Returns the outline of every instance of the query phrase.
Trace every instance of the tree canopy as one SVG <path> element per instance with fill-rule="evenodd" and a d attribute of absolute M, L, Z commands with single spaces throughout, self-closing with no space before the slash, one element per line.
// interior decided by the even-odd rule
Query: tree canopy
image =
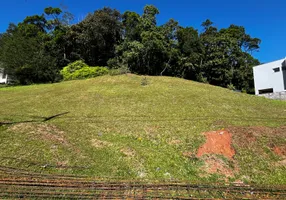
<path fill-rule="evenodd" d="M 121 13 L 117 10 L 106 7 L 90 13 L 80 22 L 72 24 L 72 14 L 64 12 L 59 8 L 48 7 L 44 9 L 43 14 L 39 15 L 28 16 L 18 24 L 10 24 L 6 32 L 0 35 L 0 60 L 7 71 L 15 76 L 16 80 L 22 84 L 53 82 L 61 80 L 60 69 L 77 60 L 82 60 L 90 66 L 107 66 L 111 68 L 127 67 L 132 73 L 148 75 L 160 75 L 180 77 L 224 87 L 231 86 L 249 93 L 253 92 L 253 82 L 252 67 L 260 62 L 252 56 L 252 52 L 259 50 L 260 40 L 249 35 L 244 27 L 232 24 L 226 28 L 218 29 L 209 18 L 202 23 L 202 32 L 190 26 L 182 27 L 176 20 L 171 19 L 162 25 L 157 25 L 157 15 L 159 15 L 159 9 L 152 5 L 145 5 L 142 15 L 131 11 Z"/>

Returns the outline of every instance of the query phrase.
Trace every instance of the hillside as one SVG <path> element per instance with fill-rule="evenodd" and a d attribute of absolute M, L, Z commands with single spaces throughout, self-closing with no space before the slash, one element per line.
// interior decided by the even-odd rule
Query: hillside
<path fill-rule="evenodd" d="M 258 184 L 286 184 L 286 102 L 277 101 L 235 92 L 218 87 L 177 78 L 165 77 L 149 77 L 145 79 L 141 76 L 128 74 L 119 76 L 104 76 L 93 79 L 63 82 L 62 83 L 0 88 L 0 122 L 5 123 L 26 121 L 23 123 L 8 124 L 0 126 L 0 166 L 14 167 L 31 171 L 45 173 L 84 175 L 92 177 L 130 179 L 166 180 L 172 179 L 181 180 L 211 182 L 222 180 L 252 182 Z M 205 144 L 207 138 L 216 135 L 217 142 L 217 152 Z M 47 118 L 59 114 L 64 114 L 50 119 Z M 212 154 L 204 154 L 203 150 Z"/>

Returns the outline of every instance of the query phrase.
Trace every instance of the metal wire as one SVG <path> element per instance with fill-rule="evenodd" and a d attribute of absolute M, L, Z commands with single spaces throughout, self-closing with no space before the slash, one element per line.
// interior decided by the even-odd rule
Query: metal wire
<path fill-rule="evenodd" d="M 206 184 L 179 182 L 161 182 L 157 183 L 138 181 L 121 181 L 109 179 L 94 179 L 92 180 L 85 177 L 46 175 L 41 176 L 39 173 L 24 173 L 20 170 L 21 174 L 15 170 L 12 172 L 10 168 L 0 167 L 0 198 L 13 198 L 60 199 L 214 199 L 286 199 L 286 186 L 271 186 L 243 185 L 243 186 L 220 184 Z"/>

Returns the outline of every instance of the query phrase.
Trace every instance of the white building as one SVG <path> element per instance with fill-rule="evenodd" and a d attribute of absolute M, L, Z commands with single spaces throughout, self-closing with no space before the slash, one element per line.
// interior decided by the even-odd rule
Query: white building
<path fill-rule="evenodd" d="M 255 94 L 258 95 L 268 94 L 275 93 L 285 93 L 286 89 L 286 59 L 283 59 L 272 62 L 253 67 L 254 76 L 255 90 Z"/>
<path fill-rule="evenodd" d="M 7 84 L 8 82 L 8 76 L 5 72 L 3 68 L 0 68 L 0 84 Z"/>

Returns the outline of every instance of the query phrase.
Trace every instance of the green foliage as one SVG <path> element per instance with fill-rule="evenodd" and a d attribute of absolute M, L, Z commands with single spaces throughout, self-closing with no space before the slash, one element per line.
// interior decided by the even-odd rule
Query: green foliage
<path fill-rule="evenodd" d="M 83 59 L 88 65 L 93 66 L 106 66 L 108 60 L 114 57 L 115 53 L 115 45 L 121 41 L 122 33 L 122 29 L 121 16 L 120 12 L 115 9 L 105 7 L 105 8 L 98 10 L 91 14 L 88 14 L 84 20 L 79 23 L 72 26 L 68 32 L 67 30 L 66 39 L 67 43 L 66 48 L 68 49 L 67 56 L 70 60 L 74 60 Z"/>
<path fill-rule="evenodd" d="M 109 70 L 105 67 L 90 67 L 82 61 L 80 60 L 78 61 L 76 61 L 63 68 L 60 72 L 63 77 L 63 78 L 65 81 L 69 80 L 84 79 L 91 78 L 108 74 Z"/>
<path fill-rule="evenodd" d="M 238 90 L 244 89 L 248 93 L 252 93 L 254 89 L 252 67 L 259 64 L 258 60 L 253 57 L 251 53 L 259 49 L 260 39 L 251 37 L 246 31 L 244 27 L 231 24 L 228 28 L 217 29 L 212 21 L 208 19 L 202 23 L 203 30 L 200 32 L 192 27 L 182 27 L 176 20 L 171 19 L 161 26 L 157 25 L 157 16 L 160 10 L 152 5 L 145 5 L 142 16 L 129 10 L 122 14 L 118 10 L 105 7 L 87 15 L 85 19 L 74 25 L 70 25 L 73 16 L 59 8 L 47 7 L 42 15 L 27 16 L 19 25 L 10 25 L 6 32 L 0 36 L 0 58 L 7 70 L 14 74 L 17 79 L 23 84 L 43 82 L 54 82 L 60 79 L 59 71 L 70 63 L 79 60 L 84 60 L 90 66 L 108 66 L 112 69 L 111 74 L 118 74 L 127 73 L 120 68 L 125 67 L 132 73 L 144 75 L 155 75 L 174 76 L 225 87 L 231 84 Z M 83 69 L 79 77 L 88 77 L 88 69 Z M 26 73 L 28 65 L 30 73 Z"/>
<path fill-rule="evenodd" d="M 71 74 L 78 70 L 82 69 L 80 68 L 88 67 L 88 65 L 81 60 L 77 60 L 79 61 L 76 61 L 72 63 L 68 64 L 68 66 L 67 66 L 62 70 L 65 71 L 67 73 Z"/>
<path fill-rule="evenodd" d="M 82 79 L 91 78 L 104 75 L 108 74 L 108 69 L 105 67 L 84 67 L 80 69 L 75 71 L 72 75 L 72 79 Z"/>
<path fill-rule="evenodd" d="M 0 38 L 0 59 L 4 64 L 5 70 L 14 77 L 16 82 L 23 84 L 43 83 L 50 82 L 55 82 L 61 79 L 59 72 L 63 65 L 62 58 L 63 52 L 60 50 L 64 49 L 62 40 L 63 33 L 64 25 L 62 21 L 65 17 L 61 15 L 62 11 L 58 8 L 53 8 L 51 7 L 44 10 L 48 16 L 42 15 L 27 16 L 24 20 L 17 25 L 11 23 L 6 32 Z M 52 19 L 49 19 L 49 15 L 53 15 Z"/>

